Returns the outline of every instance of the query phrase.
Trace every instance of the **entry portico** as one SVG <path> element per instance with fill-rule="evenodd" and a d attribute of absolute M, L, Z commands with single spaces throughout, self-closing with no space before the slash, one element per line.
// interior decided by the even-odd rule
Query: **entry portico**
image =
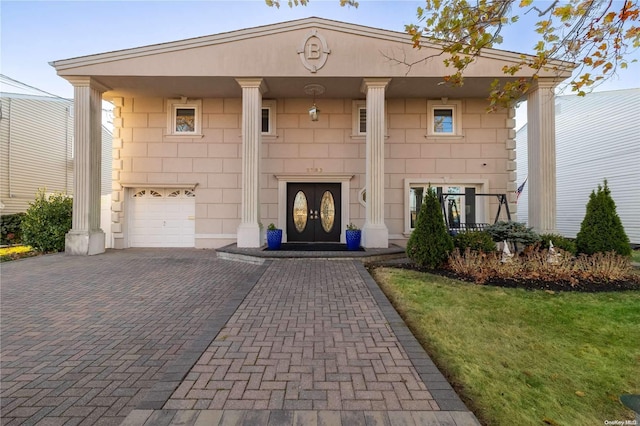
<path fill-rule="evenodd" d="M 99 227 L 89 219 L 99 213 L 99 173 L 99 161 L 90 153 L 99 151 L 100 108 L 94 106 L 103 98 L 114 102 L 114 126 L 112 226 L 115 248 L 130 247 L 129 235 L 136 223 L 131 207 L 139 197 L 195 197 L 195 215 L 183 219 L 193 227 L 193 247 L 216 247 L 235 242 L 241 247 L 261 247 L 264 233 L 261 224 L 274 223 L 291 233 L 303 230 L 316 219 L 326 229 L 339 225 L 341 242 L 348 222 L 362 227 L 364 247 L 387 247 L 390 241 L 402 244 L 409 236 L 424 188 L 430 185 L 461 192 L 457 200 L 462 219 L 478 221 L 491 216 L 497 206 L 473 200 L 473 191 L 510 193 L 511 204 L 516 190 L 514 108 L 485 114 L 489 84 L 493 79 L 528 78 L 528 69 L 507 78 L 501 68 L 520 59 L 518 54 L 491 49 L 480 56 L 467 72 L 465 87 L 455 89 L 439 83 L 450 72 L 437 57 L 423 65 L 409 68 L 392 59 L 399 58 L 408 63 L 438 53 L 437 45 L 426 43 L 422 50 L 413 49 L 410 35 L 317 18 L 310 18 L 251 29 L 53 62 L 58 74 L 75 85 L 76 121 L 76 168 L 73 228 L 66 239 L 69 254 L 95 254 L 104 250 Z M 555 228 L 555 147 L 553 87 L 571 74 L 569 68 L 541 76 L 528 95 L 529 136 L 531 169 L 540 173 L 529 177 L 531 195 L 540 199 L 536 213 L 529 215 L 532 225 L 545 233 Z M 304 192 L 287 196 L 287 187 L 300 182 L 340 183 L 315 198 Z M 323 93 L 310 97 L 304 88 L 312 84 L 323 87 Z M 158 211 L 158 232 L 172 223 Z M 319 112 L 313 117 L 308 110 L 313 104 Z"/>

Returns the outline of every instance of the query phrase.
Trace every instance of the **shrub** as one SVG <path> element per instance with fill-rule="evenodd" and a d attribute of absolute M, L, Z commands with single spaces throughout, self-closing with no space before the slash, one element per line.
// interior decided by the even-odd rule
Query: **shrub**
<path fill-rule="evenodd" d="M 58 193 L 45 197 L 44 190 L 39 190 L 34 201 L 29 204 L 30 206 L 22 222 L 23 242 L 28 245 L 41 252 L 52 252 L 63 251 L 65 247 L 65 235 L 71 229 L 72 223 L 72 198 L 63 194 Z"/>
<path fill-rule="evenodd" d="M 24 217 L 26 213 L 15 213 L 17 214 L 2 215 L 0 219 L 0 229 L 1 233 L 0 240 L 0 244 L 6 245 L 7 244 L 15 244 L 20 243 L 22 239 L 22 235 L 21 224 Z"/>
<path fill-rule="evenodd" d="M 496 250 L 496 245 L 489 233 L 485 231 L 467 231 L 456 234 L 453 239 L 454 246 L 463 252 L 468 248 L 472 251 L 478 251 L 488 253 Z"/>
<path fill-rule="evenodd" d="M 617 215 L 615 203 L 611 196 L 606 179 L 603 187 L 599 184 L 597 191 L 592 191 L 589 198 L 586 208 L 586 213 L 576 239 L 576 246 L 579 253 L 591 254 L 602 252 L 602 253 L 612 251 L 624 256 L 631 256 L 631 251 L 630 242 L 628 237 L 625 232 L 619 216 Z"/>
<path fill-rule="evenodd" d="M 501 262 L 499 253 L 491 253 L 487 254 L 468 250 L 462 253 L 457 249 L 449 258 L 448 267 L 457 274 L 468 278 L 479 284 L 494 280 L 506 279 L 516 281 L 526 281 L 531 280 L 552 283 L 564 282 L 569 283 L 572 287 L 582 283 L 590 283 L 596 285 L 592 288 L 597 288 L 597 283 L 629 280 L 637 283 L 639 278 L 633 271 L 629 258 L 610 252 L 605 254 L 599 253 L 589 256 L 583 254 L 576 258 L 561 255 L 554 263 L 549 262 L 548 250 L 540 251 L 536 250 L 528 251 L 506 263 Z"/>
<path fill-rule="evenodd" d="M 448 256 L 453 250 L 453 242 L 447 231 L 442 213 L 441 207 L 436 193 L 434 189 L 430 187 L 427 192 L 418 216 L 415 228 L 408 241 L 406 249 L 407 256 L 418 265 L 432 269 L 436 268 L 446 261 Z"/>
<path fill-rule="evenodd" d="M 573 241 L 558 234 L 540 234 L 541 242 L 540 248 L 548 250 L 550 241 L 552 242 L 555 248 L 561 249 L 574 255 L 577 253 L 576 245 Z"/>
<path fill-rule="evenodd" d="M 532 227 L 527 227 L 524 223 L 512 221 L 499 221 L 494 224 L 487 226 L 484 230 L 489 233 L 494 241 L 497 242 L 507 241 L 513 244 L 517 250 L 518 244 L 525 246 L 532 245 L 540 241 L 540 236 L 534 231 Z"/>

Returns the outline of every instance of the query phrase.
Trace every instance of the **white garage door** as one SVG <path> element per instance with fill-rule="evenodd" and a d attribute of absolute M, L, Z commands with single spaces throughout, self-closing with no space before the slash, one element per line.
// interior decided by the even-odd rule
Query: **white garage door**
<path fill-rule="evenodd" d="M 129 227 L 129 247 L 194 247 L 195 221 L 195 195 L 193 191 L 184 189 L 137 188 L 131 192 L 131 203 Z"/>

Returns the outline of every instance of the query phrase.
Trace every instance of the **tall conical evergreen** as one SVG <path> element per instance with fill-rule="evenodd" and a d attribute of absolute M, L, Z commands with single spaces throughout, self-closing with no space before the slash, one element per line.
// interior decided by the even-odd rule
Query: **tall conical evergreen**
<path fill-rule="evenodd" d="M 425 197 L 418 216 L 415 228 L 408 241 L 406 249 L 407 256 L 418 265 L 433 269 L 441 265 L 447 258 L 454 248 L 453 239 L 448 235 L 437 194 L 433 188 L 429 188 Z"/>
<path fill-rule="evenodd" d="M 598 252 L 605 252 L 614 251 L 621 255 L 630 256 L 631 252 L 630 242 L 628 237 L 625 232 L 619 216 L 617 215 L 615 203 L 611 196 L 610 190 L 605 179 L 604 184 L 604 188 L 599 184 L 597 191 L 592 191 L 586 209 L 586 213 L 581 225 L 581 227 L 576 239 L 576 245 L 578 253 L 592 254 Z"/>

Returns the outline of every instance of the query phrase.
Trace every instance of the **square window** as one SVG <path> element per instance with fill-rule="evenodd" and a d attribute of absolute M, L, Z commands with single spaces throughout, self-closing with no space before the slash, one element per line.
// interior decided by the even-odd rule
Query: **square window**
<path fill-rule="evenodd" d="M 446 100 L 446 102 L 436 101 L 427 101 L 428 111 L 428 119 L 427 136 L 437 136 L 441 137 L 454 136 L 458 137 L 462 135 L 462 130 L 461 115 L 462 105 L 461 101 L 454 101 Z"/>
<path fill-rule="evenodd" d="M 181 99 L 169 99 L 167 102 L 167 125 L 168 135 L 175 136 L 192 136 L 201 135 L 201 122 L 202 100 L 189 100 L 183 98 Z"/>
<path fill-rule="evenodd" d="M 175 133 L 183 133 L 185 132 L 192 133 L 195 131 L 195 108 L 176 108 L 176 124 Z"/>
<path fill-rule="evenodd" d="M 453 110 L 449 108 L 446 109 L 438 108 L 434 110 L 434 133 L 446 133 L 450 134 L 453 133 Z"/>

